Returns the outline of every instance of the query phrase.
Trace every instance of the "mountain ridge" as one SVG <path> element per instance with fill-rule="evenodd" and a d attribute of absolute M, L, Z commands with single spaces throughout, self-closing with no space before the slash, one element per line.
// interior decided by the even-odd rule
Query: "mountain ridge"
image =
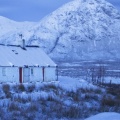
<path fill-rule="evenodd" d="M 120 13 L 115 9 L 113 5 L 103 0 L 74 0 L 64 5 L 44 18 L 39 22 L 35 24 L 26 30 L 20 31 L 20 33 L 22 33 L 27 44 L 38 44 L 48 53 L 51 58 L 58 60 L 71 60 L 71 61 L 87 59 L 120 59 L 120 54 L 119 56 L 120 47 L 119 49 L 120 43 Z M 17 33 L 13 32 L 11 33 L 6 36 L 0 36 L 2 43 L 11 43 L 18 44 L 18 37 L 19 31 L 15 32 Z"/>

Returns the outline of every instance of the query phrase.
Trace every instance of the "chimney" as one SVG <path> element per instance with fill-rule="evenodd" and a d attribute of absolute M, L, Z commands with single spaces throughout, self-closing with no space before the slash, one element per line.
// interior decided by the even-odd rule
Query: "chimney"
<path fill-rule="evenodd" d="M 22 46 L 21 46 L 25 51 L 26 48 L 25 41 L 26 40 L 22 39 Z"/>

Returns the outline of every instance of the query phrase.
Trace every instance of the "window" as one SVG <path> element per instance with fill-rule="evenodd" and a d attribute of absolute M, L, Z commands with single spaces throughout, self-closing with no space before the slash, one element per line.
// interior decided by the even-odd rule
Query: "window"
<path fill-rule="evenodd" d="M 34 73 L 33 68 L 31 68 L 31 75 L 35 74 Z"/>
<path fill-rule="evenodd" d="M 5 76 L 6 76 L 6 68 L 4 68 L 6 67 L 2 68 L 2 75 Z"/>

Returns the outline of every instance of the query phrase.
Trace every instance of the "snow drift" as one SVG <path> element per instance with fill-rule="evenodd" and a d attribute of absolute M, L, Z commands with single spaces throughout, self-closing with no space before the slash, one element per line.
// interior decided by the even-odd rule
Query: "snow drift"
<path fill-rule="evenodd" d="M 120 118 L 120 114 L 119 113 L 111 112 L 106 112 L 98 114 L 84 120 L 108 120 L 106 119 L 113 120 L 119 120 Z"/>

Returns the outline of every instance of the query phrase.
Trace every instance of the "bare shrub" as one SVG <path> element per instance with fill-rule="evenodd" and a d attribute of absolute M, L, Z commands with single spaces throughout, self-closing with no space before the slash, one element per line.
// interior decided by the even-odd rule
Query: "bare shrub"
<path fill-rule="evenodd" d="M 96 91 L 92 88 L 85 87 L 87 88 L 79 88 L 79 91 L 81 91 L 81 93 L 92 93 Z"/>
<path fill-rule="evenodd" d="M 12 110 L 11 119 L 14 120 L 21 120 L 21 116 L 20 115 L 21 111 L 18 111 L 14 110 L 13 112 Z"/>
<path fill-rule="evenodd" d="M 3 90 L 6 96 L 6 98 L 11 98 L 11 95 L 10 88 L 9 84 L 3 84 L 2 88 L 3 86 Z"/>
<path fill-rule="evenodd" d="M 3 91 L 6 93 L 10 91 L 10 86 L 7 84 L 3 84 L 2 88 L 3 86 Z"/>
<path fill-rule="evenodd" d="M 54 97 L 50 95 L 47 97 L 47 101 L 55 101 Z"/>
<path fill-rule="evenodd" d="M 115 101 L 112 97 L 108 96 L 110 97 L 106 96 L 103 96 L 102 100 L 101 101 L 102 106 L 107 106 L 111 107 L 116 105 L 116 99 Z"/>
<path fill-rule="evenodd" d="M 24 103 L 31 102 L 31 96 L 29 96 L 26 98 L 27 97 L 23 97 L 20 95 L 16 96 L 15 95 L 13 99 L 15 99 L 13 100 L 20 103 Z"/>
<path fill-rule="evenodd" d="M 107 89 L 107 93 L 111 94 L 115 96 L 120 96 L 120 93 L 119 95 L 120 91 L 120 85 L 118 84 L 119 85 L 115 84 L 110 84 L 112 85 L 107 84 L 107 88 L 105 89 Z"/>
<path fill-rule="evenodd" d="M 8 117 L 6 116 L 8 115 L 5 116 L 5 115 L 6 110 L 5 112 L 4 107 L 0 107 L 0 120 L 5 120 L 5 117 Z"/>
<path fill-rule="evenodd" d="M 27 111 L 32 112 L 34 112 L 38 110 L 38 108 L 37 104 L 33 103 L 30 103 L 30 105 L 27 110 Z"/>
<path fill-rule="evenodd" d="M 46 84 L 39 89 L 41 90 L 46 91 L 50 91 L 50 90 L 54 91 L 58 90 L 56 91 L 61 90 L 63 90 L 62 87 L 54 84 Z"/>
<path fill-rule="evenodd" d="M 102 94 L 102 90 L 99 88 L 94 90 L 96 94 Z"/>
<path fill-rule="evenodd" d="M 48 117 L 56 116 L 58 118 L 62 118 L 64 109 L 63 106 L 64 106 L 63 103 L 59 102 L 53 102 L 49 103 L 50 107 L 49 108 L 51 109 L 47 109 L 47 114 L 50 116 Z M 54 114 L 51 114 L 52 113 Z"/>
<path fill-rule="evenodd" d="M 27 92 L 33 92 L 35 89 L 35 85 L 33 84 L 31 84 L 27 86 Z"/>
<path fill-rule="evenodd" d="M 19 84 L 18 86 L 18 90 L 20 90 L 22 92 L 26 91 L 25 90 L 24 84 Z"/>
<path fill-rule="evenodd" d="M 72 106 L 68 107 L 65 107 L 63 111 L 62 112 L 64 117 L 71 118 L 79 118 L 80 116 L 80 108 L 76 106 Z"/>
<path fill-rule="evenodd" d="M 14 102 L 11 102 L 8 108 L 10 112 L 11 111 L 19 111 L 20 109 L 18 104 Z"/>
<path fill-rule="evenodd" d="M 86 93 L 84 99 L 88 101 L 89 100 L 91 99 L 91 94 Z"/>
<path fill-rule="evenodd" d="M 66 93 L 67 97 L 69 97 L 76 102 L 79 102 L 80 98 L 80 94 L 78 90 L 77 92 L 73 90 L 71 91 L 67 91 Z"/>
<path fill-rule="evenodd" d="M 30 111 L 30 109 L 25 110 L 27 109 L 23 110 L 21 109 L 20 113 L 20 117 L 16 117 L 16 119 L 14 120 L 36 120 L 35 118 L 35 114 L 36 115 L 34 111 Z"/>

